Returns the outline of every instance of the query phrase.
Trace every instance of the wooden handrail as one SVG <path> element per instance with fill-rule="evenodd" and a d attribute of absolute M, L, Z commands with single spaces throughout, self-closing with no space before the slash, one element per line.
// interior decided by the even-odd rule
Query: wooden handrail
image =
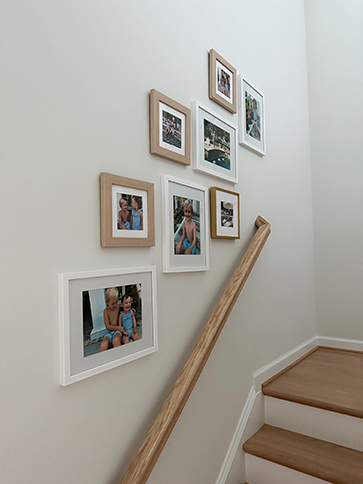
<path fill-rule="evenodd" d="M 271 231 L 269 223 L 260 216 L 254 221 L 258 229 L 245 254 L 225 290 L 196 345 L 173 388 L 138 452 L 128 469 L 120 484 L 145 484 L 157 461 L 183 409 L 206 363 L 242 289 Z"/>

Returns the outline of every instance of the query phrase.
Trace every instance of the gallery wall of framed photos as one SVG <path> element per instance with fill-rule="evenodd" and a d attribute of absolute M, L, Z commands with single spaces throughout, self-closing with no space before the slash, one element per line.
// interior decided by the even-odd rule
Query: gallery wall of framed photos
<path fill-rule="evenodd" d="M 313 316 L 311 250 L 311 170 L 309 160 L 305 33 L 301 1 L 286 1 L 282 9 L 265 0 L 261 9 L 257 3 L 209 1 L 206 5 L 184 2 L 28 2 L 25 10 L 10 0 L 5 0 L 2 52 L 4 59 L 2 108 L 1 245 L 3 396 L 3 442 L 12 450 L 5 460 L 5 480 L 34 482 L 45 481 L 101 483 L 120 479 L 189 354 L 253 235 L 255 218 L 259 213 L 272 223 L 273 233 L 233 311 L 175 431 L 149 480 L 151 484 L 215 481 L 249 388 L 250 368 L 258 368 L 310 336 Z M 183 152 L 182 127 L 195 101 L 237 128 L 237 183 L 194 168 L 194 144 L 191 140 L 189 165 L 150 152 L 150 93 L 153 89 L 184 107 L 176 108 L 164 101 L 161 134 L 171 156 Z M 163 217 L 163 176 L 206 188 L 209 257 L 207 270 L 164 272 Z M 78 315 L 72 312 L 70 323 L 78 329 L 76 357 L 96 359 L 101 372 L 60 387 L 60 320 L 58 310 L 58 274 L 81 274 L 82 285 L 76 292 Z M 263 97 L 265 103 L 266 149 L 265 157 L 240 142 L 238 73 Z M 88 286 L 86 272 L 142 269 L 155 267 L 157 350 L 141 357 L 139 349 L 150 321 L 146 321 L 146 282 L 109 278 L 97 288 Z M 184 202 L 188 218 L 191 208 L 197 241 L 198 201 L 192 193 L 172 196 L 176 211 L 171 224 L 175 237 L 174 260 L 199 258 L 197 243 L 179 245 L 185 225 Z M 135 325 L 131 314 L 130 334 L 116 333 L 106 347 L 104 316 L 109 288 L 120 308 L 126 294 L 126 316 L 135 310 Z M 228 162 L 228 139 L 216 129 L 214 135 L 210 127 L 201 161 L 212 169 Z M 118 177 L 110 209 L 105 215 L 115 233 L 102 244 L 101 173 Z M 214 186 L 223 195 L 219 205 L 216 201 L 216 223 L 234 237 L 237 223 L 234 201 L 239 194 L 240 239 L 213 237 L 211 191 Z M 210 48 L 220 56 L 215 78 L 215 95 L 233 105 L 232 85 L 236 85 L 237 110 L 235 114 L 209 96 Z M 17 307 L 24 312 L 24 321 L 13 345 L 6 342 L 19 327 Z M 102 445 L 100 437 L 106 421 L 117 422 L 107 430 L 108 446 Z M 154 240 L 151 244 L 145 231 L 151 221 L 150 206 L 153 210 Z M 300 297 L 291 290 L 294 265 Z M 228 400 L 228 415 L 221 421 L 219 412 Z M 193 112 L 190 116 L 190 138 L 195 135 Z M 154 201 L 150 203 L 147 183 L 153 185 Z M 104 372 L 103 358 L 116 365 Z M 224 190 L 232 192 L 232 201 L 223 198 Z M 276 334 L 286 334 L 284 342 L 275 341 Z M 190 430 L 190 446 L 184 443 Z M 250 108 L 248 119 L 256 120 Z M 258 342 L 261 353 L 253 350 Z"/>
<path fill-rule="evenodd" d="M 243 153 L 239 153 L 239 145 L 249 148 L 260 155 L 265 155 L 265 120 L 264 95 L 236 73 L 237 69 L 212 48 L 209 52 L 209 98 L 225 110 L 223 115 L 194 99 L 191 109 L 154 88 L 150 89 L 150 154 L 179 164 L 183 179 L 169 175 L 167 165 L 161 177 L 161 195 L 162 213 L 155 209 L 154 184 L 149 181 L 127 177 L 125 173 L 112 174 L 105 172 L 100 173 L 100 236 L 102 248 L 123 249 L 133 247 L 140 251 L 155 246 L 155 223 L 162 223 L 163 273 L 209 271 L 209 239 L 236 240 L 240 238 L 240 194 L 223 187 L 211 187 L 193 182 L 188 173 L 194 171 L 201 174 L 206 184 L 211 176 L 226 184 L 238 185 L 241 170 L 239 156 L 243 161 Z M 151 270 L 152 281 L 146 284 L 144 280 L 150 270 L 137 268 L 82 272 L 59 274 L 61 354 L 61 384 L 66 385 L 157 351 L 156 270 Z M 235 124 L 234 116 L 238 108 L 239 125 Z M 129 260 L 137 264 L 137 256 Z"/>

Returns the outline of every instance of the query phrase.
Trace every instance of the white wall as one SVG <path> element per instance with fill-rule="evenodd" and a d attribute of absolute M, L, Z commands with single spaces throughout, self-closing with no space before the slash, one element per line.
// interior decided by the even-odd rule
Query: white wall
<path fill-rule="evenodd" d="M 44 0 L 3 0 L 0 17 L 2 34 L 0 219 L 1 223 L 1 309 L 0 368 L 1 398 L 0 481 L 9 484 L 65 484 L 116 484 L 121 479 L 153 421 L 253 235 L 255 217 L 260 214 L 272 223 L 272 234 L 150 479 L 150 484 L 211 484 L 217 477 L 251 385 L 252 372 L 316 334 L 311 187 L 304 11 L 303 0 L 205 2 L 144 0 L 139 2 L 88 0 L 52 2 Z M 57 274 L 61 272 L 146 265 L 157 265 L 158 285 L 159 352 L 65 388 L 59 386 Z M 149 154 L 148 92 L 153 87 L 189 107 L 195 98 L 234 122 L 238 119 L 208 99 L 208 50 L 213 47 L 266 96 L 267 157 L 263 158 L 239 146 L 240 183 L 234 186 Z M 237 241 L 211 240 L 209 273 L 162 274 L 160 174 L 164 173 L 205 185 L 234 189 L 241 194 L 241 239 Z M 156 247 L 150 248 L 101 249 L 100 244 L 99 173 L 104 171 L 155 183 Z"/>
<path fill-rule="evenodd" d="M 361 0 L 305 0 L 306 16 L 309 101 L 314 223 L 318 334 L 327 336 L 363 340 L 363 226 L 362 222 L 363 208 L 363 94 L 362 90 L 363 76 L 363 4 Z"/>

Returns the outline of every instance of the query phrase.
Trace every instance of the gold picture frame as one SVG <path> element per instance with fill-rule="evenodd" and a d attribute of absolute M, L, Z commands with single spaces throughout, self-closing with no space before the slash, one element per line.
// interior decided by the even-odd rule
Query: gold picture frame
<path fill-rule="evenodd" d="M 177 102 L 154 89 L 150 90 L 150 151 L 151 153 L 178 163 L 186 165 L 190 165 L 191 137 L 191 110 L 187 107 Z"/>
<path fill-rule="evenodd" d="M 101 208 L 101 247 L 146 247 L 155 246 L 154 209 L 154 185 L 151 183 L 115 175 L 103 172 L 100 176 Z M 124 210 L 120 216 L 121 210 Z"/>
<path fill-rule="evenodd" d="M 210 187 L 210 194 L 211 218 L 211 238 L 236 239 L 240 239 L 240 206 L 239 193 L 234 192 L 222 188 L 214 187 Z"/>
<path fill-rule="evenodd" d="M 232 113 L 237 113 L 237 70 L 225 59 L 212 48 L 209 52 L 209 97 L 214 101 Z"/>

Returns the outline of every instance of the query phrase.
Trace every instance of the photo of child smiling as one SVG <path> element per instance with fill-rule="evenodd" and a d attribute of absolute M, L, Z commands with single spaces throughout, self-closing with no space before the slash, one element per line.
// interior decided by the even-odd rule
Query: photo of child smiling
<path fill-rule="evenodd" d="M 83 301 L 82 305 L 83 309 L 83 335 L 84 357 L 86 357 L 137 341 L 142 338 L 142 289 L 141 284 L 133 284 L 123 286 L 98 289 L 83 291 L 82 295 Z"/>
<path fill-rule="evenodd" d="M 176 255 L 193 255 L 200 254 L 200 202 L 196 200 L 187 199 L 183 197 L 174 196 L 174 251 Z"/>
<path fill-rule="evenodd" d="M 143 230 L 143 216 L 142 197 L 130 194 L 122 193 L 117 193 L 117 204 L 118 208 L 117 219 L 117 226 L 118 230 Z"/>

